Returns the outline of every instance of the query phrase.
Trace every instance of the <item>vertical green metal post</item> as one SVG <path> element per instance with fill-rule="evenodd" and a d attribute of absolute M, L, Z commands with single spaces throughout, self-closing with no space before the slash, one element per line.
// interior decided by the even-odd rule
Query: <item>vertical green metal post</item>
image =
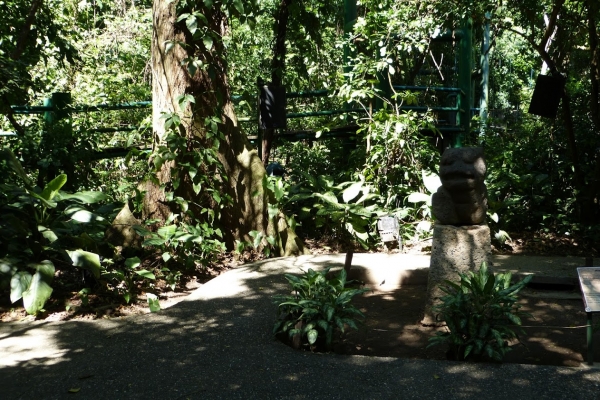
<path fill-rule="evenodd" d="M 73 149 L 74 143 L 71 113 L 69 109 L 72 100 L 71 93 L 53 93 L 51 98 L 45 98 L 43 104 L 47 107 L 51 107 L 52 111 L 46 111 L 43 118 L 46 123 L 46 128 L 43 134 L 42 141 L 49 149 L 57 147 L 64 147 L 69 154 Z M 47 166 L 40 166 L 38 178 L 38 185 L 42 187 L 49 180 L 54 178 L 57 173 L 55 164 Z M 69 171 L 74 166 L 70 165 L 61 165 L 65 170 Z M 62 161 L 67 164 L 68 159 Z"/>
<path fill-rule="evenodd" d="M 44 113 L 44 119 L 50 129 L 57 122 L 64 119 L 69 119 L 68 124 L 65 128 L 67 129 L 69 135 L 72 134 L 71 112 L 67 109 L 70 105 L 72 101 L 71 93 L 53 93 L 51 98 L 45 98 L 43 102 L 44 106 L 53 108 L 53 110 Z"/>
<path fill-rule="evenodd" d="M 471 107 L 473 102 L 472 89 L 472 33 L 473 25 L 472 21 L 469 17 L 465 22 L 462 28 L 462 37 L 459 44 L 459 57 L 458 74 L 459 88 L 463 91 L 458 97 L 459 112 L 458 115 L 458 122 L 461 127 L 463 132 L 455 136 L 451 147 L 462 147 L 465 138 L 470 132 Z"/>
<path fill-rule="evenodd" d="M 591 312 L 587 312 L 587 324 L 586 328 L 587 332 L 587 355 L 588 365 L 592 365 L 594 364 L 593 341 L 593 313 Z"/>
<path fill-rule="evenodd" d="M 480 58 L 482 75 L 481 80 L 481 93 L 479 110 L 480 122 L 480 130 L 479 135 L 484 136 L 487 127 L 489 90 L 489 63 L 490 41 L 490 25 L 491 13 L 486 11 L 481 54 L 481 60 Z"/>
<path fill-rule="evenodd" d="M 55 119 L 53 111 L 45 111 L 44 114 L 43 118 L 46 123 L 50 126 L 51 126 Z M 49 98 L 44 98 L 43 101 L 43 106 L 46 107 L 54 107 L 53 100 L 51 97 Z"/>
<path fill-rule="evenodd" d="M 55 116 L 54 111 L 49 111 L 45 111 L 43 115 L 43 119 L 45 123 L 45 128 L 42 132 L 42 143 L 52 141 L 51 137 L 53 130 L 53 126 L 55 122 Z M 38 186 L 43 187 L 43 185 L 47 179 L 48 175 L 48 167 L 44 165 L 40 165 L 39 169 L 38 178 Z M 48 98 L 43 98 L 43 107 L 50 107 L 54 110 L 54 105 L 52 97 Z"/>
<path fill-rule="evenodd" d="M 70 105 L 72 101 L 71 93 L 65 92 L 67 93 L 52 93 L 52 103 L 57 122 L 59 120 L 66 119 L 71 117 L 71 113 L 67 109 Z"/>
<path fill-rule="evenodd" d="M 72 116 L 71 113 L 68 109 L 72 102 L 72 98 L 71 93 L 67 92 L 61 93 L 52 93 L 52 101 L 54 109 L 55 121 L 56 122 L 65 120 L 61 125 L 64 135 L 69 137 L 69 142 L 70 144 L 73 136 Z"/>

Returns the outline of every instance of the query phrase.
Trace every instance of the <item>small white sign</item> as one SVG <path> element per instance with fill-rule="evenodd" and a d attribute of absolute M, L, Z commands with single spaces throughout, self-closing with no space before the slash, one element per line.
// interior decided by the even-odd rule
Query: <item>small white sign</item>
<path fill-rule="evenodd" d="M 585 308 L 585 312 L 600 312 L 600 267 L 579 267 L 577 270 Z"/>

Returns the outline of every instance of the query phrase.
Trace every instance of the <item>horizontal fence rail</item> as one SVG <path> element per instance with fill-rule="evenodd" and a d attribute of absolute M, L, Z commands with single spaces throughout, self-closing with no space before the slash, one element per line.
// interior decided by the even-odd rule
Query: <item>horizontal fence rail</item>
<path fill-rule="evenodd" d="M 59 112 L 63 114 L 129 110 L 140 110 L 152 108 L 152 101 L 136 101 L 113 104 L 83 105 L 67 105 L 61 108 L 54 105 L 35 106 L 21 105 L 11 105 L 12 114 L 27 115 L 43 114 L 54 112 Z M 284 131 L 280 133 L 281 138 L 288 141 L 309 140 L 344 136 L 356 132 L 356 126 L 333 128 L 330 132 L 326 131 L 318 135 L 313 131 Z M 284 116 L 288 119 L 293 119 L 315 117 L 323 117 L 347 114 L 367 113 L 367 109 L 359 108 L 350 108 L 348 109 L 320 110 L 301 112 L 289 112 Z M 464 95 L 463 89 L 453 87 L 418 86 L 404 85 L 393 85 L 392 88 L 397 91 L 427 92 L 428 91 L 453 93 L 457 95 Z M 424 112 L 430 111 L 437 112 L 460 113 L 464 111 L 458 104 L 454 106 L 401 106 L 400 109 L 405 111 Z M 334 94 L 336 90 L 328 89 L 291 92 L 285 94 L 287 99 L 302 99 L 327 97 Z M 143 129 L 142 127 L 131 125 L 125 126 L 93 128 L 89 132 L 102 133 L 129 132 Z M 95 159 L 121 157 L 127 155 L 128 149 L 124 148 L 106 148 L 96 154 Z M 438 131 L 457 133 L 463 131 L 460 126 L 442 126 L 437 127 Z M 258 117 L 246 116 L 238 118 L 239 123 L 255 123 L 259 121 Z M 0 136 L 18 136 L 13 132 L 0 131 Z M 231 95 L 232 100 L 236 103 L 242 100 L 242 95 Z M 248 139 L 254 142 L 257 138 L 249 134 Z M 148 150 L 148 148 L 138 148 L 138 150 Z"/>
<path fill-rule="evenodd" d="M 53 112 L 58 110 L 62 112 L 73 113 L 98 112 L 101 111 L 111 111 L 135 109 L 140 109 L 149 108 L 153 105 L 151 101 L 141 101 L 137 102 L 132 102 L 117 104 L 86 105 L 70 107 L 59 108 L 52 106 L 11 106 L 11 109 L 14 114 L 42 114 L 48 112 Z"/>

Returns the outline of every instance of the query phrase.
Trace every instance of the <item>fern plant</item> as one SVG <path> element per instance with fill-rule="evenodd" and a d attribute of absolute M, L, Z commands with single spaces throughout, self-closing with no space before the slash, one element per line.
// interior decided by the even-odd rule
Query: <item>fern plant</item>
<path fill-rule="evenodd" d="M 476 273 L 470 271 L 466 274 L 460 274 L 460 283 L 446 281 L 440 288 L 447 294 L 441 298 L 441 303 L 433 308 L 438 314 L 438 319 L 445 322 L 447 330 L 443 332 L 437 332 L 436 336 L 429 338 L 430 345 L 445 344 L 449 345 L 450 354 L 454 359 L 463 360 L 485 356 L 497 361 L 501 361 L 510 349 L 508 341 L 519 338 L 515 328 L 520 332 L 521 318 L 530 314 L 519 311 L 521 306 L 517 302 L 517 293 L 528 284 L 533 275 L 529 275 L 512 286 L 510 273 L 495 275 L 489 272 L 485 261 Z"/>
<path fill-rule="evenodd" d="M 365 288 L 355 288 L 345 287 L 348 283 L 346 271 L 342 269 L 336 276 L 330 279 L 328 277 L 329 268 L 319 272 L 310 269 L 301 277 L 289 274 L 284 275 L 294 292 L 290 295 L 275 296 L 275 301 L 278 305 L 279 317 L 275 324 L 274 329 L 274 334 L 285 333 L 291 338 L 299 334 L 303 345 L 314 348 L 319 338 L 323 339 L 326 350 L 331 350 L 335 331 L 343 333 L 347 327 L 357 330 L 356 319 L 364 319 L 364 314 L 351 303 L 353 297 L 369 290 Z"/>

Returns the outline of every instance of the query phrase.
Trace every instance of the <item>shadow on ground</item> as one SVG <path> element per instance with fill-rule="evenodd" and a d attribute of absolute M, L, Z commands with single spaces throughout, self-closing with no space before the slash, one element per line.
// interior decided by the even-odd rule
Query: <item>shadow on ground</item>
<path fill-rule="evenodd" d="M 426 299 L 426 285 L 406 285 L 395 290 L 387 291 L 377 291 L 356 299 L 354 303 L 365 313 L 366 319 L 358 331 L 349 331 L 344 337 L 343 344 L 336 349 L 339 353 L 372 356 L 384 356 L 441 360 L 446 360 L 446 348 L 442 346 L 427 347 L 429 338 L 435 335 L 436 330 L 444 328 L 424 327 L 419 322 L 422 316 L 422 307 Z M 520 343 L 513 344 L 504 361 L 509 363 L 565 366 L 577 367 L 586 361 L 586 318 L 581 299 L 565 298 L 550 298 L 546 296 L 556 296 L 556 292 L 546 292 L 538 289 L 534 295 L 542 297 L 522 297 L 520 303 L 523 311 L 530 313 L 531 317 L 523 319 L 523 330 L 525 334 L 520 334 Z M 596 345 L 594 350 L 596 360 L 600 360 L 600 346 Z M 600 331 L 594 334 L 594 343 L 600 343 Z"/>
<path fill-rule="evenodd" d="M 187 300 L 159 313 L 120 320 L 76 321 L 57 323 L 18 323 L 0 324 L 0 384 L 3 399 L 54 399 L 58 398 L 113 399 L 134 399 L 299 398 L 434 398 L 473 398 L 494 393 L 493 398 L 536 397 L 542 396 L 592 398 L 598 394 L 600 378 L 596 370 L 510 364 L 500 365 L 477 365 L 445 361 L 314 354 L 297 352 L 275 340 L 271 332 L 276 312 L 271 297 L 286 290 L 283 272 L 297 272 L 305 259 L 272 260 L 231 271 L 208 283 Z M 315 267 L 340 263 L 325 256 L 311 259 Z"/>

